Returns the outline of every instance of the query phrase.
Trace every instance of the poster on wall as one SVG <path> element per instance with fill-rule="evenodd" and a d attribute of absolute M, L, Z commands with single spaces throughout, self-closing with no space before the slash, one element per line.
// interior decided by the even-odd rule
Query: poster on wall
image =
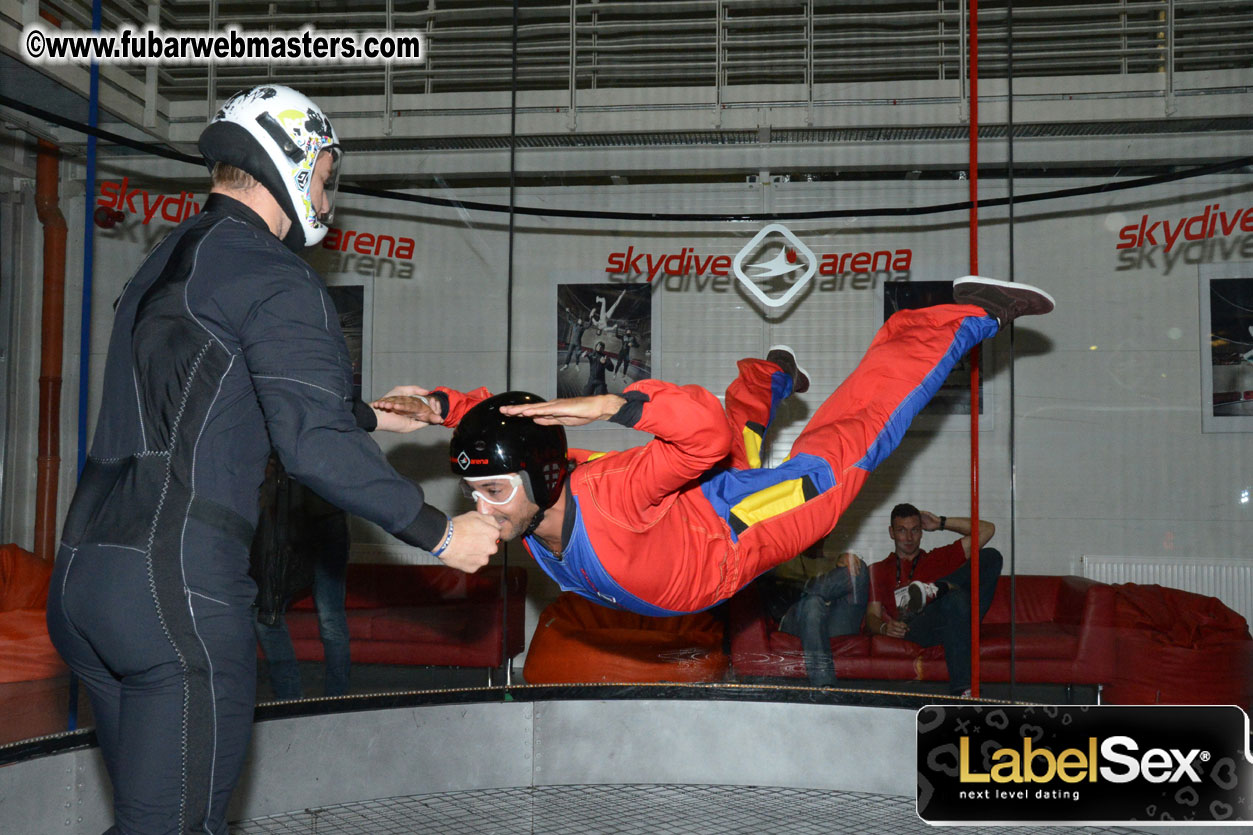
<path fill-rule="evenodd" d="M 969 353 L 958 362 L 929 403 L 919 414 L 911 425 L 917 429 L 969 431 L 971 406 L 971 359 Z M 886 282 L 883 286 L 883 322 L 898 311 L 953 303 L 952 281 L 910 281 L 906 282 Z M 991 387 L 984 371 L 991 366 L 990 342 L 984 341 L 979 372 L 979 423 L 981 431 L 992 427 L 992 412 L 989 401 Z"/>
<path fill-rule="evenodd" d="M 1200 296 L 1201 375 L 1203 432 L 1253 432 L 1253 263 L 1206 267 L 1202 269 Z"/>
<path fill-rule="evenodd" d="M 601 284 L 557 283 L 556 390 L 558 398 L 610 393 L 621 394 L 630 383 L 652 377 L 653 334 L 652 287 L 646 284 Z"/>

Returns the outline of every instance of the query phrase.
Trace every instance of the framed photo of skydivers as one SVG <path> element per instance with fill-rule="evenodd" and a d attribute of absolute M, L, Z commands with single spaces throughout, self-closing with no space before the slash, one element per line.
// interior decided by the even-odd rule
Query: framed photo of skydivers
<path fill-rule="evenodd" d="M 1253 432 L 1253 263 L 1202 265 L 1200 277 L 1200 343 L 1203 432 Z"/>
<path fill-rule="evenodd" d="M 554 362 L 556 369 L 557 397 L 572 397 L 599 394 L 621 394 L 630 383 L 652 378 L 653 334 L 652 286 L 647 284 L 605 283 L 600 284 L 558 283 L 556 287 L 556 315 L 557 327 Z"/>
<path fill-rule="evenodd" d="M 929 403 L 915 419 L 912 426 L 917 429 L 932 431 L 969 431 L 971 406 L 971 357 L 968 353 L 958 362 Z M 896 311 L 953 303 L 952 282 L 941 280 L 884 282 L 882 298 L 882 320 L 886 321 Z M 994 351 L 990 340 L 982 343 L 979 371 L 979 425 L 981 430 L 992 429 L 991 386 L 987 371 L 993 367 Z"/>

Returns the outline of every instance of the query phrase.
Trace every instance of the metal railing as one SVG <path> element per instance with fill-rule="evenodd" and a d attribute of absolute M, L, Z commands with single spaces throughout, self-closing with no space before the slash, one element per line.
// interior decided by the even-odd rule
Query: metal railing
<path fill-rule="evenodd" d="M 815 86 L 959 79 L 964 60 L 965 0 L 858 3 L 802 0 L 520 0 L 518 36 L 519 90 L 564 90 L 573 101 L 578 92 L 618 88 L 713 87 L 722 92 L 752 85 L 800 85 L 812 99 Z M 214 87 L 231 90 L 269 80 L 294 84 L 316 95 L 391 95 L 498 91 L 512 88 L 512 0 L 374 0 L 370 2 L 260 2 L 116 0 L 106 3 L 105 27 L 159 20 L 162 28 L 206 29 L 232 23 L 251 30 L 294 30 L 310 23 L 321 28 L 424 30 L 429 39 L 428 61 L 422 66 L 220 67 L 168 66 L 154 70 L 156 91 L 167 100 L 212 98 Z M 1013 4 L 1013 69 L 1015 77 L 1151 74 L 1253 68 L 1253 3 L 1212 0 L 1111 0 L 1107 2 L 1018 1 Z M 1005 77 L 1010 53 L 1007 37 L 1008 2 L 980 2 L 980 74 L 985 79 Z M 91 4 L 80 0 L 45 0 L 42 6 L 71 25 L 87 27 Z M 145 69 L 130 71 L 143 79 Z"/>

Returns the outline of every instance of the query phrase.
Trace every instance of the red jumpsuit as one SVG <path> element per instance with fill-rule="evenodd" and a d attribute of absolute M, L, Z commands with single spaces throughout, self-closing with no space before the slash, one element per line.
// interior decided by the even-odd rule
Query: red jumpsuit
<path fill-rule="evenodd" d="M 910 421 L 932 397 L 957 361 L 975 344 L 997 333 L 997 322 L 977 306 L 943 305 L 896 313 L 882 326 L 856 369 L 819 408 L 794 443 L 788 460 L 777 468 L 757 469 L 759 444 L 779 401 L 791 393 L 791 380 L 772 363 L 757 359 L 740 360 L 739 375 L 727 389 L 725 412 L 715 396 L 701 387 L 645 379 L 626 388 L 627 397 L 647 397 L 634 427 L 655 437 L 643 446 L 587 459 L 587 453 L 570 451 L 577 462 L 567 482 L 567 537 L 560 556 L 552 554 L 533 535 L 524 541 L 539 565 L 564 588 L 615 607 L 657 616 L 701 610 L 724 600 L 762 573 L 791 558 L 830 532 L 873 468 L 897 446 Z M 466 411 L 489 394 L 482 389 L 468 395 L 440 388 L 450 399 L 445 425 L 454 426 Z"/>

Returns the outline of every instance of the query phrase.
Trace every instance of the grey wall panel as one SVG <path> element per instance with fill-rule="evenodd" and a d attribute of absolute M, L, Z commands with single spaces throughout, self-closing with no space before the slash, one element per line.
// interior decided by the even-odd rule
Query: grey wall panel
<path fill-rule="evenodd" d="M 580 702 L 536 703 L 535 785 L 667 783 L 738 785 L 769 785 L 868 792 L 906 796 L 915 792 L 915 770 L 911 762 L 916 742 L 915 711 L 900 709 L 736 702 L 674 701 Z M 883 756 L 863 757 L 862 752 L 877 752 Z"/>
<path fill-rule="evenodd" d="M 250 755 L 227 817 L 231 820 L 253 819 L 278 813 L 365 800 L 463 790 L 547 785 L 655 783 L 786 786 L 911 796 L 914 791 L 914 711 L 907 709 L 739 702 L 590 700 L 557 702 L 442 705 L 312 716 L 257 723 Z M 17 833 L 54 832 L 91 835 L 111 825 L 108 782 L 97 748 L 33 759 L 0 769 L 0 831 Z M 858 753 L 871 751 L 883 754 L 865 759 Z"/>
<path fill-rule="evenodd" d="M 305 717 L 256 724 L 250 758 L 234 798 L 229 819 L 253 818 L 279 812 L 375 798 L 424 794 L 452 790 L 531 785 L 531 704 L 510 703 L 432 706 Z"/>
<path fill-rule="evenodd" d="M 61 835 L 97 835 L 112 824 L 110 786 L 98 748 L 91 748 L 50 756 L 0 768 L 0 833 L 57 833 Z"/>

